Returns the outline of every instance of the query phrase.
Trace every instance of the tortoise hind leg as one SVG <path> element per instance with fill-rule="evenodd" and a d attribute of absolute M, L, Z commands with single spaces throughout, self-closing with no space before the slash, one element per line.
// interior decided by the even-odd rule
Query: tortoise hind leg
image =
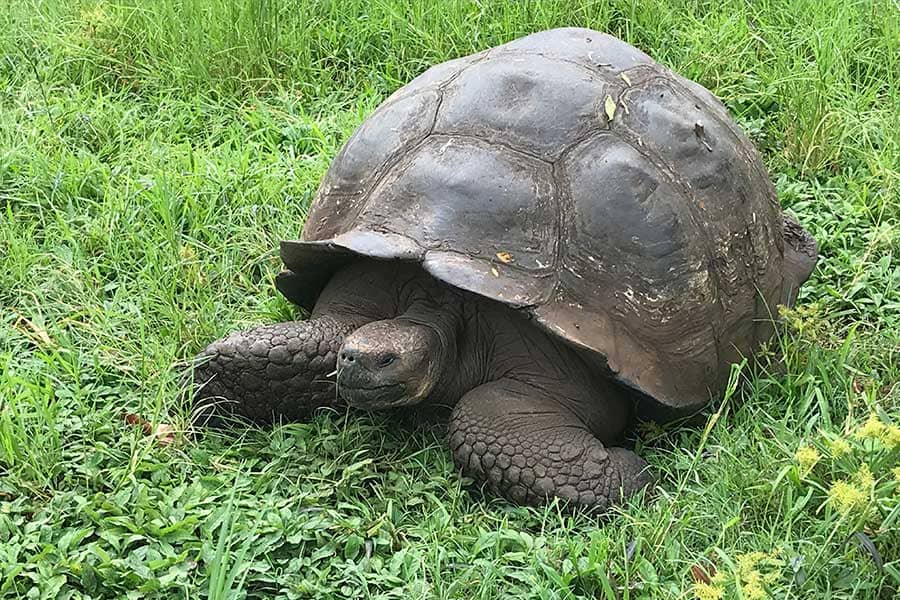
<path fill-rule="evenodd" d="M 644 487 L 651 481 L 645 461 L 632 452 L 618 447 L 606 448 L 581 418 L 539 388 L 511 379 L 503 379 L 479 386 L 465 395 L 456 406 L 450 421 L 450 440 L 456 464 L 465 474 L 485 483 L 493 490 L 518 503 L 537 504 L 553 496 L 581 505 L 604 509 Z"/>

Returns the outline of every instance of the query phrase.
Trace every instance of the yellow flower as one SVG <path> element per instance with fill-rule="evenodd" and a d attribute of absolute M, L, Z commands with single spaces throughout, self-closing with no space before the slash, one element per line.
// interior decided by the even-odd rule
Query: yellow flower
<path fill-rule="evenodd" d="M 693 584 L 693 590 L 697 600 L 720 600 L 723 596 L 724 592 L 723 588 L 705 583 L 697 582 Z"/>
<path fill-rule="evenodd" d="M 892 424 L 886 427 L 882 435 L 882 440 L 886 446 L 890 449 L 900 446 L 900 427 Z"/>
<path fill-rule="evenodd" d="M 838 438 L 828 442 L 829 450 L 830 455 L 835 458 L 851 453 L 852 448 L 848 442 L 842 438 Z"/>
<path fill-rule="evenodd" d="M 836 481 L 831 486 L 828 492 L 828 500 L 839 513 L 846 514 L 865 504 L 867 498 L 867 494 L 855 486 L 845 481 Z"/>
<path fill-rule="evenodd" d="M 884 434 L 886 428 L 875 413 L 871 413 L 866 422 L 861 425 L 854 434 L 854 436 L 860 439 L 881 439 Z"/>
<path fill-rule="evenodd" d="M 765 553 L 760 551 L 755 551 L 745 554 L 741 554 L 737 556 L 738 570 L 739 575 L 744 579 L 749 574 L 755 571 L 758 564 L 769 556 Z"/>
<path fill-rule="evenodd" d="M 807 446 L 803 446 L 798 449 L 795 454 L 794 457 L 798 464 L 803 475 L 808 474 L 819 460 L 821 457 L 820 453 L 814 448 Z"/>
<path fill-rule="evenodd" d="M 781 577 L 781 573 L 777 571 L 772 571 L 763 575 L 763 580 L 765 584 L 771 586 L 778 582 Z"/>
<path fill-rule="evenodd" d="M 868 465 L 863 464 L 854 476 L 855 481 L 858 483 L 863 490 L 869 490 L 873 487 L 875 482 L 874 477 Z"/>
<path fill-rule="evenodd" d="M 818 337 L 823 329 L 824 323 L 820 316 L 820 307 L 816 304 L 806 304 L 790 309 L 785 307 L 781 304 L 778 308 L 781 319 L 787 326 L 801 334 L 808 334 L 813 337 Z"/>
<path fill-rule="evenodd" d="M 761 574 L 758 571 L 754 570 L 748 573 L 747 573 L 744 579 L 745 581 L 742 590 L 744 597 L 750 600 L 763 600 L 767 598 L 767 595 L 763 586 Z"/>
<path fill-rule="evenodd" d="M 186 261 L 193 261 L 196 257 L 196 253 L 191 245 L 184 245 L 179 248 L 179 254 L 182 259 Z"/>
<path fill-rule="evenodd" d="M 108 18 L 104 7 L 101 2 L 91 7 L 81 10 L 80 14 L 81 20 L 91 23 L 97 23 L 105 21 Z"/>
<path fill-rule="evenodd" d="M 106 11 L 106 7 L 101 1 L 92 6 L 82 9 L 79 15 L 84 28 L 90 34 L 96 33 L 98 30 L 105 29 L 109 26 L 112 20 Z"/>
<path fill-rule="evenodd" d="M 710 583 L 714 585 L 723 585 L 727 583 L 730 578 L 728 573 L 724 570 L 719 569 L 710 579 Z"/>

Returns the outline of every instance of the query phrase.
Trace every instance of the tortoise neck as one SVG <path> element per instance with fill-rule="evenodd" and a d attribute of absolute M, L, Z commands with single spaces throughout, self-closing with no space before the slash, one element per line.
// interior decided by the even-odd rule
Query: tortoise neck
<path fill-rule="evenodd" d="M 437 281 L 426 275 L 406 290 L 401 300 L 399 313 L 396 319 L 427 327 L 434 332 L 439 348 L 434 348 L 438 359 L 435 383 L 426 401 L 429 404 L 454 406 L 464 393 L 483 382 L 487 362 L 484 350 L 479 343 L 486 341 L 478 333 L 477 302 L 467 294 Z"/>
<path fill-rule="evenodd" d="M 452 365 L 457 361 L 458 353 L 458 341 L 461 319 L 452 306 L 432 302 L 431 299 L 421 298 L 406 306 L 404 311 L 396 317 L 395 321 L 410 323 L 426 328 L 433 332 L 436 346 L 433 350 L 433 354 L 436 358 L 435 363 L 437 373 L 432 374 L 438 384 L 435 388 L 436 392 L 439 384 L 446 381 L 448 372 L 452 370 Z"/>

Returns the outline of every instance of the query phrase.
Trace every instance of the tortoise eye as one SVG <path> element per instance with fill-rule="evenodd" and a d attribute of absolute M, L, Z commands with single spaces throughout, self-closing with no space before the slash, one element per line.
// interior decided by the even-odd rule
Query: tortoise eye
<path fill-rule="evenodd" d="M 379 363 L 379 367 L 385 367 L 393 363 L 397 358 L 397 356 L 393 354 L 385 354 L 381 359 Z"/>

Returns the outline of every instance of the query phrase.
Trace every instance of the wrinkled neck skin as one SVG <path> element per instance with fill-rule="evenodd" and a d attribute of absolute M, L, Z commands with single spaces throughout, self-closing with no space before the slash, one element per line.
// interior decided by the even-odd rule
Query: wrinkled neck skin
<path fill-rule="evenodd" d="M 395 319 L 400 323 L 407 322 L 423 326 L 434 332 L 436 340 L 434 348 L 437 358 L 434 372 L 429 374 L 434 380 L 431 390 L 421 404 L 452 406 L 469 390 L 485 382 L 490 366 L 484 351 L 487 333 L 479 300 L 470 295 L 445 285 L 418 271 L 406 285 L 401 288 L 399 314 Z"/>
<path fill-rule="evenodd" d="M 430 365 L 428 379 L 434 382 L 430 387 L 427 394 L 428 399 L 441 388 L 441 383 L 445 383 L 451 371 L 450 366 L 458 361 L 457 341 L 460 331 L 461 322 L 455 306 L 439 306 L 426 298 L 418 298 L 404 312 L 392 320 L 398 324 L 410 323 L 428 329 L 432 334 L 431 352 L 434 358 Z"/>
<path fill-rule="evenodd" d="M 349 294 L 341 294 L 332 299 L 324 297 L 313 312 L 366 314 L 370 319 L 345 338 L 338 360 L 338 393 L 352 405 L 373 410 L 419 404 L 453 406 L 466 391 L 484 381 L 488 368 L 484 353 L 473 350 L 484 337 L 480 335 L 479 302 L 471 296 L 435 280 L 415 265 L 400 263 L 367 263 L 360 269 L 352 267 L 336 276 L 335 289 L 354 290 Z M 372 294 L 359 290 L 363 277 L 377 283 L 378 290 Z"/>

